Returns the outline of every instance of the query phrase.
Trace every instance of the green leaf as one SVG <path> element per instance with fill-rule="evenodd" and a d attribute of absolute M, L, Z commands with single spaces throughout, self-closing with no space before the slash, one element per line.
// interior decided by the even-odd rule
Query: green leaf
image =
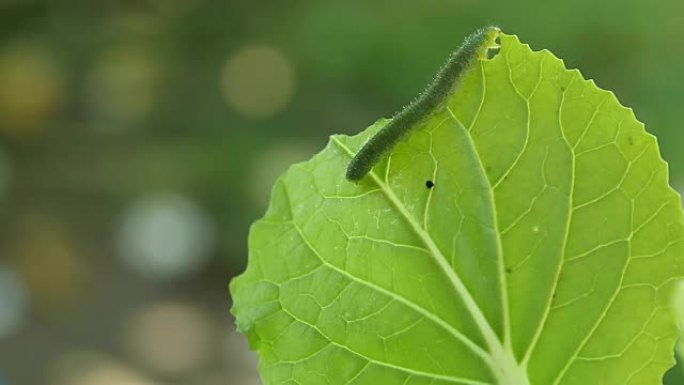
<path fill-rule="evenodd" d="M 333 136 L 327 147 L 310 161 L 292 166 L 276 183 L 268 212 L 250 229 L 248 270 L 231 283 L 236 322 L 260 357 L 260 371 L 265 384 L 334 385 L 447 385 L 518 385 L 660 385 L 663 374 L 672 364 L 677 329 L 669 304 L 675 281 L 683 275 L 684 233 L 679 196 L 668 186 L 668 171 L 659 154 L 655 138 L 645 132 L 631 110 L 620 105 L 612 93 L 600 89 L 547 51 L 534 52 L 514 36 L 501 34 L 501 50 L 493 59 L 476 62 L 443 108 L 424 121 L 357 185 L 343 179 L 350 157 L 385 123 L 380 121 L 355 137 Z"/>

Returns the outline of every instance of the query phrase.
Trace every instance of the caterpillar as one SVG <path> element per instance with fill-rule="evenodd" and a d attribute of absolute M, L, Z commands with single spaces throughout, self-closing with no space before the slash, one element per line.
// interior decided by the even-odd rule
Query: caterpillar
<path fill-rule="evenodd" d="M 357 181 L 367 174 L 378 161 L 385 155 L 414 127 L 421 121 L 443 105 L 443 103 L 466 71 L 478 59 L 486 59 L 489 49 L 498 47 L 495 42 L 500 32 L 499 28 L 491 26 L 479 30 L 467 37 L 461 47 L 452 53 L 447 61 L 441 68 L 431 84 L 422 92 L 418 98 L 392 117 L 386 125 L 365 143 L 359 152 L 353 158 L 346 169 L 346 178 L 351 181 Z"/>

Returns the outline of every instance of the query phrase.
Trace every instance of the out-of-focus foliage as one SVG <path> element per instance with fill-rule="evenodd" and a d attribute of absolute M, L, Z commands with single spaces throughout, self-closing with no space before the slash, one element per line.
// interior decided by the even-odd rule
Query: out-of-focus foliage
<path fill-rule="evenodd" d="M 675 186 L 684 186 L 684 134 L 680 128 L 679 105 L 684 98 L 684 48 L 675 40 L 684 31 L 684 4 L 680 0 L 600 2 L 434 0 L 418 1 L 329 0 L 289 1 L 180 0 L 5 0 L 0 2 L 0 211 L 0 380 L 15 384 L 90 384 L 95 383 L 256 384 L 252 361 L 240 339 L 233 336 L 226 295 L 227 280 L 245 266 L 247 225 L 263 212 L 274 177 L 293 161 L 304 159 L 322 147 L 329 134 L 357 132 L 379 116 L 390 116 L 423 88 L 443 60 L 468 32 L 490 22 L 517 33 L 534 48 L 547 47 L 603 87 L 614 91 L 625 105 L 638 106 L 637 115 L 658 137 Z M 195 346 L 186 357 L 173 356 L 174 346 Z M 201 332 L 189 332 L 188 322 Z"/>

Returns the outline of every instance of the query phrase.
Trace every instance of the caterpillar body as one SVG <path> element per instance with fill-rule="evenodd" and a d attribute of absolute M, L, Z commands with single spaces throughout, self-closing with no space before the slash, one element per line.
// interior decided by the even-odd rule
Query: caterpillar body
<path fill-rule="evenodd" d="M 351 181 L 357 181 L 367 174 L 378 161 L 385 155 L 414 127 L 433 112 L 442 107 L 449 94 L 472 64 L 478 60 L 485 59 L 490 48 L 498 48 L 496 41 L 501 29 L 494 27 L 487 27 L 479 30 L 467 37 L 461 47 L 451 54 L 449 58 L 439 71 L 434 80 L 420 95 L 417 99 L 393 116 L 389 122 L 375 135 L 369 139 L 351 161 L 346 170 L 346 178 Z"/>

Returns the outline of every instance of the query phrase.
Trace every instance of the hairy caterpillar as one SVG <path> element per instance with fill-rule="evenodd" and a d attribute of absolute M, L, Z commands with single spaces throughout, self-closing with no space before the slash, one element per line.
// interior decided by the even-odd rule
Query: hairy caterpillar
<path fill-rule="evenodd" d="M 346 172 L 346 178 L 351 181 L 358 181 L 370 171 L 375 164 L 395 146 L 398 141 L 423 119 L 440 107 L 467 69 L 477 60 L 486 58 L 489 48 L 497 48 L 496 41 L 500 31 L 497 27 L 487 27 L 477 31 L 466 38 L 462 46 L 456 51 L 452 53 L 447 61 L 439 71 L 434 80 L 421 94 L 418 98 L 395 115 L 378 133 L 368 140 L 351 161 Z"/>

